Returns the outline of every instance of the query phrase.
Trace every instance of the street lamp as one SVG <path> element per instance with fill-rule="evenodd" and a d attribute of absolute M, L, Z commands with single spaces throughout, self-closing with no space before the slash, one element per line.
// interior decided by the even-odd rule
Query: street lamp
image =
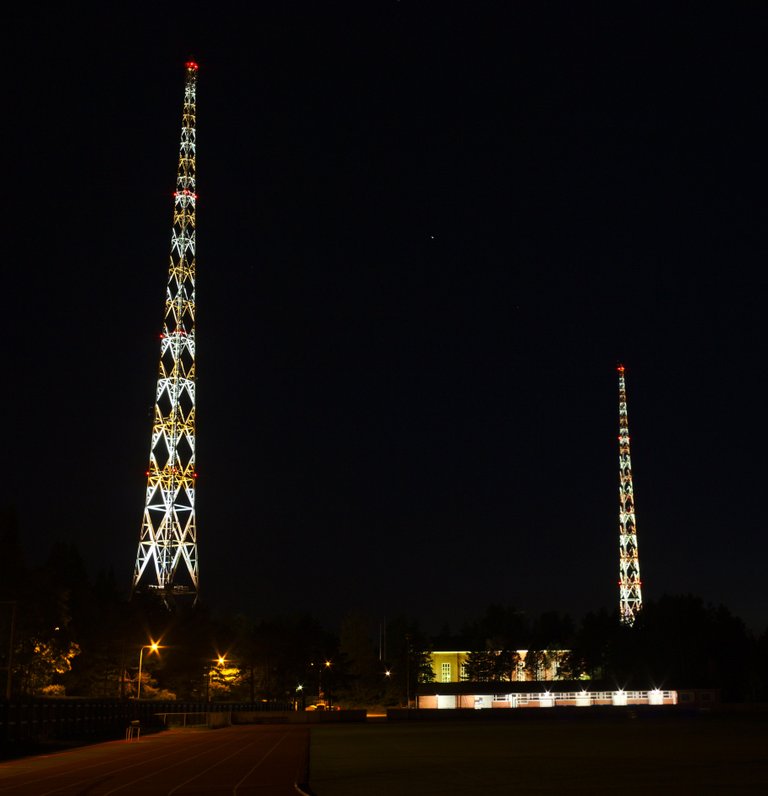
<path fill-rule="evenodd" d="M 406 644 L 406 708 L 410 710 L 410 674 L 411 634 L 405 634 Z"/>
<path fill-rule="evenodd" d="M 208 669 L 208 673 L 206 687 L 206 702 L 210 702 L 210 684 L 212 667 L 209 662 Z M 225 665 L 226 661 L 226 656 L 219 655 L 217 659 L 211 662 L 221 667 Z"/>
<path fill-rule="evenodd" d="M 140 698 L 141 681 L 143 658 L 143 651 L 146 649 L 150 650 L 150 654 L 154 653 L 158 653 L 160 647 L 157 642 L 152 642 L 151 644 L 142 646 L 140 650 L 137 691 L 137 700 L 141 699 Z"/>
<path fill-rule="evenodd" d="M 318 670 L 318 696 L 320 700 L 324 699 L 324 693 L 322 689 L 322 674 L 323 668 L 329 669 L 331 666 L 331 660 L 326 660 L 322 666 Z"/>

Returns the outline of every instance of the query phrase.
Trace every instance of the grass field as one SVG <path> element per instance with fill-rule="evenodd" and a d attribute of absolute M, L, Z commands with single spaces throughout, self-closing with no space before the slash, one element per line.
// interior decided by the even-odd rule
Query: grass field
<path fill-rule="evenodd" d="M 462 796 L 480 794 L 679 794 L 768 794 L 768 718 L 766 714 L 745 716 L 704 715 L 694 716 L 644 717 L 628 713 L 619 717 L 596 720 L 576 713 L 566 718 L 527 718 L 523 721 L 486 721 L 384 722 L 313 727 L 311 745 L 310 784 L 315 796 Z"/>

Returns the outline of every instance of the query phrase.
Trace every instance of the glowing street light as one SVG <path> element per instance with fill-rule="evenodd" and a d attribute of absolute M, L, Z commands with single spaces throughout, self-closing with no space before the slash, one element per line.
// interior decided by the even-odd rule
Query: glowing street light
<path fill-rule="evenodd" d="M 206 702 L 210 702 L 210 690 L 211 672 L 214 667 L 209 664 L 208 669 L 206 687 Z M 226 656 L 219 654 L 217 658 L 210 662 L 219 667 L 223 667 L 227 663 Z"/>
<path fill-rule="evenodd" d="M 326 660 L 323 665 L 318 671 L 318 695 L 320 699 L 324 699 L 324 693 L 322 687 L 322 675 L 323 667 L 326 669 L 330 669 L 331 665 L 331 660 Z"/>
<path fill-rule="evenodd" d="M 140 650 L 138 673 L 137 696 L 138 701 L 140 698 L 141 681 L 143 658 L 143 653 L 145 649 L 150 650 L 150 654 L 155 653 L 159 654 L 160 646 L 158 642 L 152 642 L 151 644 L 142 646 Z"/>

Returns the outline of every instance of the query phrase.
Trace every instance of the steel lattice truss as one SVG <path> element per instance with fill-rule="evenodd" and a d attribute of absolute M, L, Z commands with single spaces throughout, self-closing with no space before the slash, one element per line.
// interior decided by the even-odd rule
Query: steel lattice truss
<path fill-rule="evenodd" d="M 619 520 L 620 526 L 620 617 L 622 622 L 631 626 L 642 607 L 642 599 L 634 501 L 628 422 L 625 376 L 624 365 L 619 365 L 617 369 L 619 377 L 619 434 L 620 498 Z"/>
<path fill-rule="evenodd" d="M 197 65 L 191 62 L 186 64 L 186 73 L 180 151 L 174 206 L 172 240 L 157 384 L 146 491 L 146 500 L 133 580 L 133 590 L 150 589 L 166 596 L 179 593 L 198 594 L 198 566 L 195 512 L 195 221 L 196 94 Z"/>

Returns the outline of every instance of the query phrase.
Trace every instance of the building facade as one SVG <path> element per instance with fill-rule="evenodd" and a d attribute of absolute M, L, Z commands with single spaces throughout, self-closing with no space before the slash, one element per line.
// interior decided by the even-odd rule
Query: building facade
<path fill-rule="evenodd" d="M 569 672 L 566 663 L 569 650 L 517 650 L 511 653 L 490 652 L 482 656 L 485 662 L 494 663 L 493 656 L 499 656 L 502 666 L 491 666 L 498 676 L 479 681 L 470 677 L 472 673 L 472 652 L 457 650 L 441 650 L 431 652 L 434 682 L 420 684 L 417 689 L 415 707 L 421 709 L 490 709 L 613 706 L 652 706 L 677 705 L 679 700 L 677 691 L 651 687 L 647 690 L 631 690 L 591 681 L 587 678 L 576 680 L 566 679 L 560 674 Z"/>
<path fill-rule="evenodd" d="M 496 678 L 513 682 L 550 681 L 562 679 L 560 674 L 569 651 L 565 650 L 547 650 L 539 651 L 517 650 L 508 654 L 505 676 Z M 434 681 L 438 683 L 453 683 L 469 681 L 468 665 L 472 654 L 468 651 L 435 651 L 431 652 Z M 501 652 L 489 652 L 488 656 L 501 655 Z"/>

